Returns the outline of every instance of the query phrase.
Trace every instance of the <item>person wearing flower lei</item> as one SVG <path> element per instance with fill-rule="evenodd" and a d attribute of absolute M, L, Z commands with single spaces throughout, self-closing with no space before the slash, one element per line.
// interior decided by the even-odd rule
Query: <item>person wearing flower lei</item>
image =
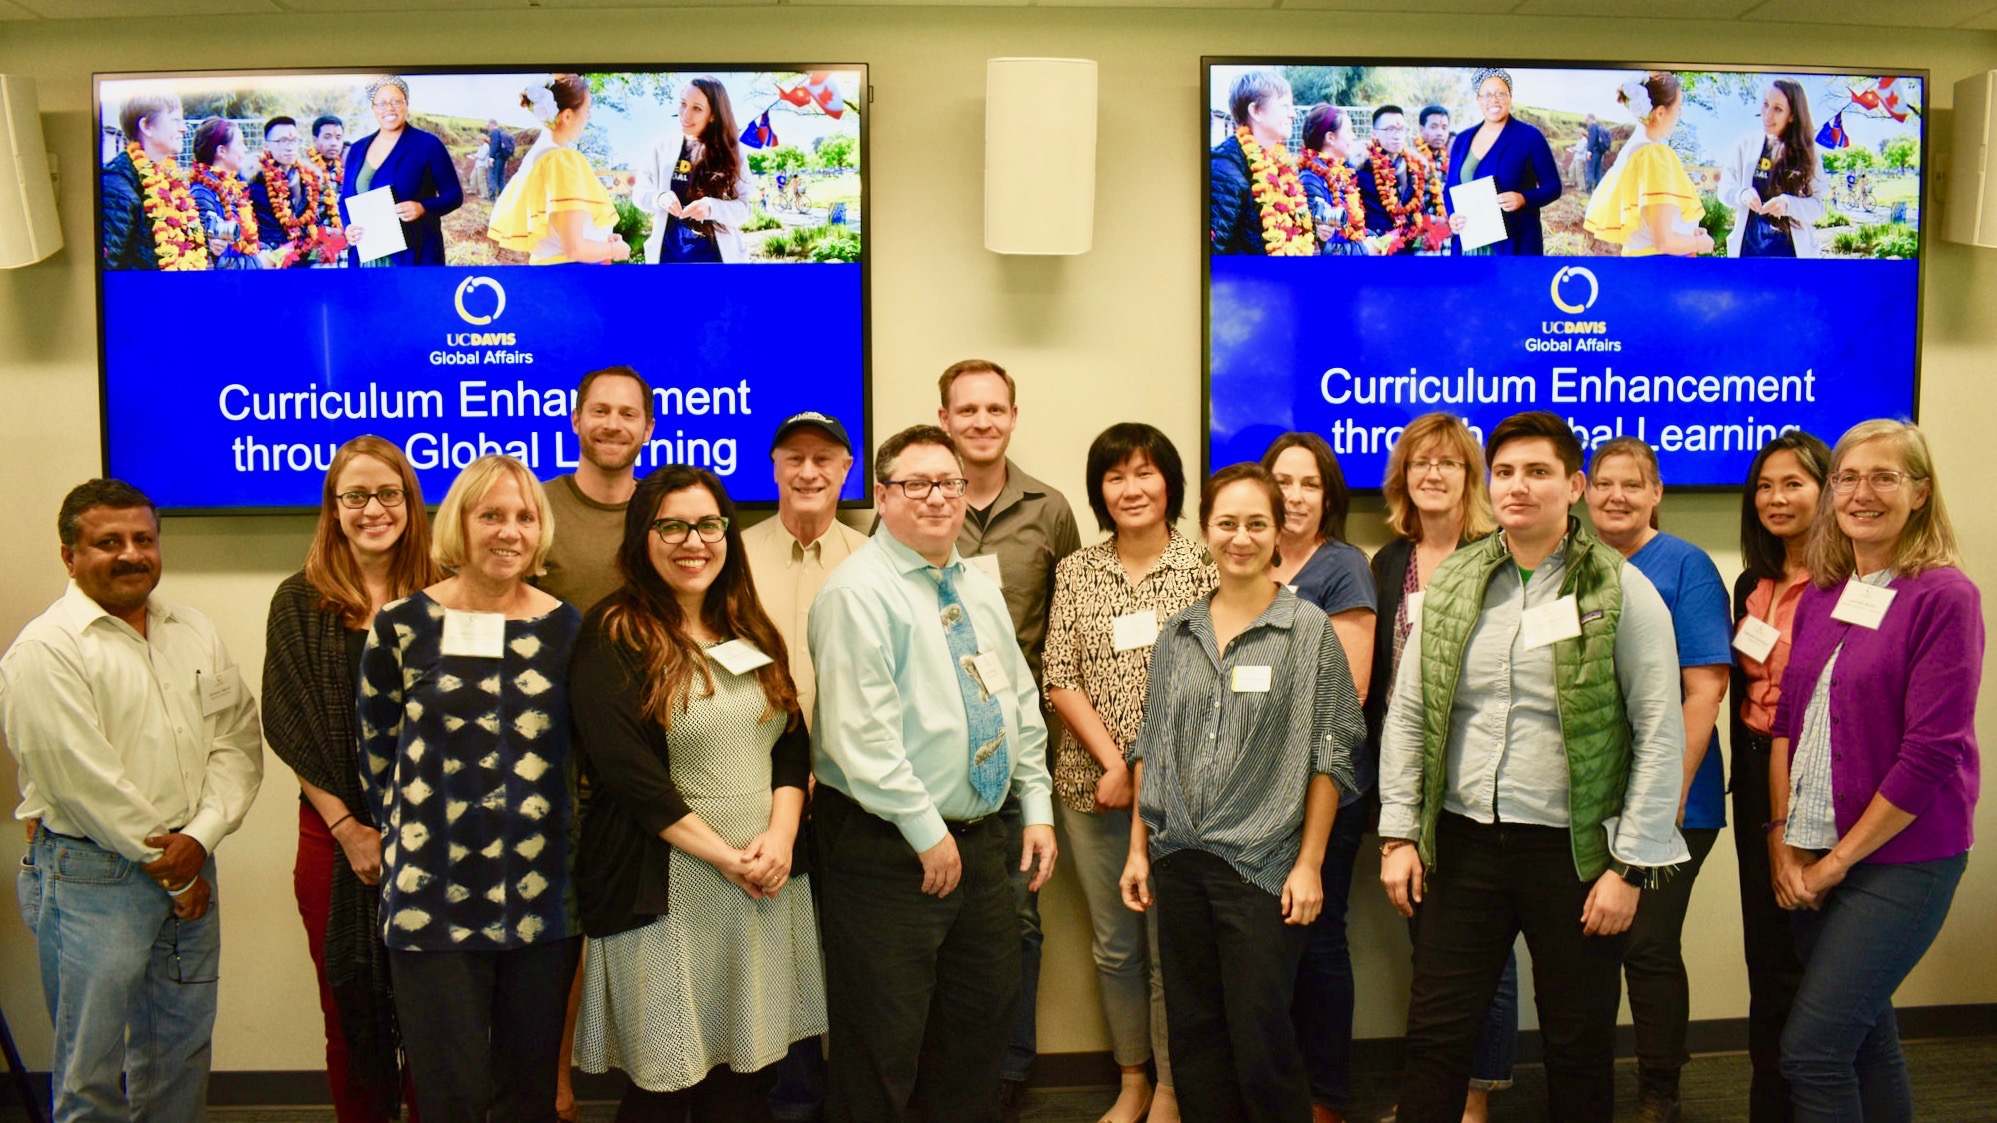
<path fill-rule="evenodd" d="M 1506 233 L 1504 240 L 1467 250 L 1452 236 L 1459 255 L 1542 256 L 1544 251 L 1541 211 L 1558 199 L 1566 187 L 1552 149 L 1542 130 L 1512 115 L 1512 77 L 1506 70 L 1487 66 L 1474 72 L 1471 80 L 1481 118 L 1479 126 L 1459 133 L 1452 144 L 1445 188 L 1484 178 L 1493 178 Z M 1452 214 L 1448 218 L 1450 235 L 1459 234 L 1464 224 L 1464 217 Z"/>
<path fill-rule="evenodd" d="M 1373 139 L 1368 144 L 1365 160 L 1356 172 L 1365 213 L 1369 252 L 1380 256 L 1409 252 L 1419 247 L 1427 225 L 1423 209 L 1427 198 L 1427 166 L 1410 157 L 1406 149 L 1407 129 L 1403 108 L 1387 103 L 1376 108 L 1372 120 Z"/>
<path fill-rule="evenodd" d="M 300 137 L 295 118 L 280 115 L 267 120 L 264 127 L 264 149 L 259 160 L 259 166 L 250 183 L 250 193 L 258 221 L 261 244 L 268 249 L 283 248 L 311 236 L 324 221 L 324 180 L 299 164 Z"/>
<path fill-rule="evenodd" d="M 1297 170 L 1285 150 L 1295 114 L 1293 94 L 1288 81 L 1272 70 L 1252 70 L 1238 77 L 1230 90 L 1229 107 L 1236 129 L 1211 152 L 1209 179 L 1210 237 L 1214 253 L 1306 256 L 1318 254 L 1316 226 Z"/>
<path fill-rule="evenodd" d="M 175 162 L 185 133 L 183 109 L 177 95 L 140 93 L 121 106 L 118 123 L 129 143 L 104 167 L 101 176 L 101 254 L 107 270 L 154 269 L 162 271 L 188 271 L 209 269 L 207 242 L 195 202 Z"/>
<path fill-rule="evenodd" d="M 1346 164 L 1357 142 L 1349 114 L 1335 106 L 1322 104 L 1314 106 L 1305 114 L 1299 176 L 1315 222 L 1316 234 L 1323 255 L 1363 255 L 1365 237 L 1364 208 L 1353 170 Z"/>
<path fill-rule="evenodd" d="M 344 137 L 344 124 L 340 117 L 328 114 L 317 117 L 312 123 L 307 161 L 311 170 L 319 174 L 324 185 L 324 210 L 326 223 L 337 228 L 341 225 L 337 205 L 343 173 Z"/>
<path fill-rule="evenodd" d="M 191 168 L 191 193 L 199 214 L 213 268 L 218 270 L 262 268 L 259 228 L 247 187 L 238 176 L 250 158 L 240 128 L 224 117 L 211 117 L 195 129 L 192 145 L 194 162 Z"/>
<path fill-rule="evenodd" d="M 1424 164 L 1427 189 L 1424 211 L 1429 217 L 1446 218 L 1444 192 L 1451 165 L 1451 119 L 1448 109 L 1438 104 L 1429 104 L 1418 112 L 1418 132 L 1410 149 L 1411 156 Z"/>

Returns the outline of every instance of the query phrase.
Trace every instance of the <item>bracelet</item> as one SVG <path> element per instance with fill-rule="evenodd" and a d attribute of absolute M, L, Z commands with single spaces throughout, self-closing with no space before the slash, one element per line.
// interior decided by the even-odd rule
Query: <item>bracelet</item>
<path fill-rule="evenodd" d="M 193 878 L 177 889 L 169 888 L 166 891 L 173 897 L 179 897 L 183 896 L 190 891 L 200 879 L 198 875 Z"/>
<path fill-rule="evenodd" d="M 350 812 L 327 826 L 327 829 L 329 833 L 345 822 L 355 818 L 354 814 Z"/>
<path fill-rule="evenodd" d="M 1405 838 L 1386 838 L 1381 841 L 1379 849 L 1380 856 L 1384 858 L 1400 848 L 1414 845 L 1413 841 Z"/>
<path fill-rule="evenodd" d="M 1784 818 L 1771 820 L 1762 824 L 1762 829 L 1765 834 L 1774 830 L 1775 828 L 1785 826 L 1787 821 L 1786 817 Z"/>

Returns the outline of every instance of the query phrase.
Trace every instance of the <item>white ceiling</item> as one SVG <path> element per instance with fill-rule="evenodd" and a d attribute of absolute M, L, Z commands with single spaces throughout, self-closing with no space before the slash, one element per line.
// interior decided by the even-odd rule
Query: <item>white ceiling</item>
<path fill-rule="evenodd" d="M 903 5 L 964 7 L 971 6 L 1120 7 L 1323 10 L 1390 13 L 1509 14 L 1544 16 L 1592 16 L 1879 26 L 1940 29 L 1997 30 L 1997 0 L 1919 0 L 1913 3 L 1884 0 L 0 0 L 0 20 L 53 20 L 340 12 L 363 10 L 501 11 L 532 8 L 655 9 L 749 5 L 805 4 L 851 6 Z"/>

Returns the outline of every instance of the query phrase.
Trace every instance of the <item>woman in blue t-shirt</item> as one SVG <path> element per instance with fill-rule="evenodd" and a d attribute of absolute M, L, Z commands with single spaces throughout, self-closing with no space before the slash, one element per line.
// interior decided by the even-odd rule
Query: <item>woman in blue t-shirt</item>
<path fill-rule="evenodd" d="M 1686 1048 L 1689 990 L 1681 952 L 1681 935 L 1694 879 L 1725 821 L 1723 769 L 1719 753 L 1711 751 L 1731 665 L 1731 618 L 1727 590 L 1712 559 L 1700 548 L 1657 529 L 1657 510 L 1664 492 L 1655 452 L 1640 438 L 1625 437 L 1606 442 L 1595 451 L 1585 496 L 1599 539 L 1617 550 L 1656 586 L 1672 616 L 1681 674 L 1686 749 L 1679 824 L 1691 854 L 1690 862 L 1661 886 L 1644 893 L 1629 935 L 1625 972 L 1634 1024 L 1643 1105 L 1661 1109 L 1660 1118 L 1675 1118 L 1680 1070 L 1689 1058 Z"/>

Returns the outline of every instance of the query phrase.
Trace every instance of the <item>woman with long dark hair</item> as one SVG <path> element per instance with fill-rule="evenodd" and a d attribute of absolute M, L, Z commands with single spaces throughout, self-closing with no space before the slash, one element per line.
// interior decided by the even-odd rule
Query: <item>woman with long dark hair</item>
<path fill-rule="evenodd" d="M 652 230 L 644 245 L 647 263 L 737 262 L 748 260 L 739 229 L 752 217 L 754 186 L 742 158 L 732 105 L 723 83 L 712 77 L 694 78 L 681 94 L 679 113 L 681 136 L 661 138 L 640 168 L 633 200 L 652 217 Z"/>
<path fill-rule="evenodd" d="M 1730 681 L 1731 791 L 1749 997 L 1749 1051 L 1752 1068 L 1749 1108 L 1750 1123 L 1786 1123 L 1791 1117 L 1790 1092 L 1779 1068 L 1781 1036 L 1802 972 L 1789 917 L 1780 907 L 1772 890 L 1770 856 L 1763 832 L 1748 827 L 1763 822 L 1769 803 L 1771 732 L 1791 646 L 1795 608 L 1809 579 L 1804 548 L 1829 470 L 1830 450 L 1819 438 L 1797 429 L 1769 440 L 1754 457 L 1742 496 L 1741 553 L 1745 568 L 1732 589 L 1735 662 Z"/>
<path fill-rule="evenodd" d="M 809 746 L 783 639 L 757 598 L 732 503 L 719 479 L 703 469 L 673 464 L 645 478 L 629 503 L 617 564 L 625 584 L 590 612 L 572 665 L 577 741 L 593 794 L 583 828 L 578 881 L 585 933 L 590 937 L 575 1050 L 576 1066 L 593 1073 L 622 1068 L 631 1078 L 618 1119 L 765 1120 L 774 1067 L 794 1042 L 825 1033 L 826 1021 L 814 907 L 807 883 L 793 880 L 793 855 L 809 778 Z"/>
<path fill-rule="evenodd" d="M 1813 124 L 1805 90 L 1799 82 L 1784 77 L 1773 81 L 1763 94 L 1760 113 L 1762 127 L 1741 137 L 1722 166 L 1717 198 L 1736 210 L 1737 220 L 1727 240 L 1729 257 L 1815 257 L 1819 254 L 1813 223 L 1823 214 L 1830 187 L 1815 146 Z"/>
<path fill-rule="evenodd" d="M 354 706 L 361 653 L 375 612 L 442 578 L 431 554 L 430 530 L 417 477 L 399 448 L 381 437 L 360 436 L 340 446 L 324 479 L 320 517 L 303 570 L 286 579 L 275 592 L 268 617 L 262 714 L 265 739 L 298 776 L 301 792 L 294 890 L 316 972 L 326 1035 L 327 1070 L 339 1123 L 366 1123 L 390 1118 L 404 1086 L 397 1056 L 398 1037 L 385 948 L 376 931 L 382 861 L 382 830 L 362 796 Z"/>

